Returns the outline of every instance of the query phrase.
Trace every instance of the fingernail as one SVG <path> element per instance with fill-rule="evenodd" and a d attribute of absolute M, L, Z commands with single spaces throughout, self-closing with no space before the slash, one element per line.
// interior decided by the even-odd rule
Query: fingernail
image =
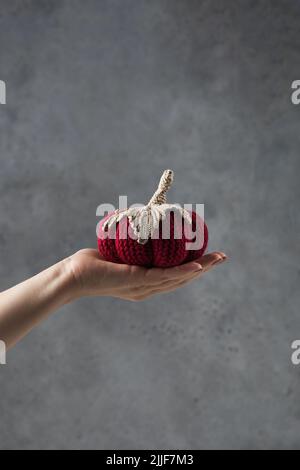
<path fill-rule="evenodd" d="M 201 265 L 200 264 L 195 262 L 191 262 L 191 263 L 180 265 L 179 268 L 184 271 L 189 272 L 197 272 L 202 270 L 203 269 Z"/>
<path fill-rule="evenodd" d="M 198 266 L 195 270 L 195 272 L 199 272 L 203 271 L 203 268 L 201 264 L 198 264 Z"/>
<path fill-rule="evenodd" d="M 224 262 L 226 258 L 219 258 L 212 263 L 214 265 Z"/>
<path fill-rule="evenodd" d="M 193 264 L 192 262 L 193 270 L 193 271 L 198 272 L 203 270 L 203 268 L 201 264 L 196 262 L 194 262 Z"/>

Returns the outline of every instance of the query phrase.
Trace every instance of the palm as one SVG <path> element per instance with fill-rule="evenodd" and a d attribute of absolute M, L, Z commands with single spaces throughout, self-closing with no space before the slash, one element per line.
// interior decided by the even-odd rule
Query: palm
<path fill-rule="evenodd" d="M 214 252 L 206 255 L 195 261 L 180 266 L 169 268 L 152 268 L 148 269 L 143 267 L 120 264 L 108 262 L 100 258 L 98 251 L 94 249 L 85 249 L 78 252 L 70 258 L 72 265 L 72 271 L 81 295 L 104 295 L 117 297 L 129 300 L 142 300 L 153 295 L 171 291 L 176 289 L 199 277 L 200 275 L 226 259 L 226 256 L 221 252 Z"/>

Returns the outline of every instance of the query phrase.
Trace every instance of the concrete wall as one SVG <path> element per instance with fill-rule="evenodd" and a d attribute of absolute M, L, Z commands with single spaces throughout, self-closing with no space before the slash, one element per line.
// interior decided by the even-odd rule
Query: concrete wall
<path fill-rule="evenodd" d="M 84 0 L 0 0 L 0 78 L 7 84 L 7 104 L 0 107 L 0 290 L 5 289 L 83 247 L 95 247 L 96 206 L 103 202 L 117 203 L 119 194 L 128 194 L 130 203 L 148 201 L 163 168 L 174 168 L 176 181 L 168 199 L 181 203 L 204 202 L 210 233 L 210 250 L 221 249 L 230 256 L 230 261 L 185 289 L 141 303 L 131 303 L 108 298 L 84 299 L 63 309 L 22 341 L 8 356 L 6 366 L 0 367 L 0 449 L 216 448 L 298 448 L 300 428 L 299 369 L 291 364 L 291 342 L 300 337 L 299 284 L 300 108 L 291 104 L 291 82 L 300 78 L 300 3 L 295 0 Z"/>

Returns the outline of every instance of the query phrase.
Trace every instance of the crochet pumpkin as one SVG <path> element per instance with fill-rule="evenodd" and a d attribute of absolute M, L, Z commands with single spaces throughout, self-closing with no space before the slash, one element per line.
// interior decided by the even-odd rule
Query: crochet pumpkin
<path fill-rule="evenodd" d="M 196 259 L 203 255 L 206 249 L 208 241 L 208 231 L 205 223 L 195 211 L 190 212 L 176 204 L 166 204 L 166 193 L 173 181 L 173 170 L 165 170 L 161 178 L 158 188 L 146 206 L 129 208 L 124 210 L 117 210 L 101 220 L 97 230 L 99 254 L 108 261 L 132 265 L 139 265 L 149 267 L 169 267 L 179 265 Z M 192 246 L 191 242 L 195 242 L 197 237 L 198 243 L 196 249 L 188 249 L 188 245 Z"/>

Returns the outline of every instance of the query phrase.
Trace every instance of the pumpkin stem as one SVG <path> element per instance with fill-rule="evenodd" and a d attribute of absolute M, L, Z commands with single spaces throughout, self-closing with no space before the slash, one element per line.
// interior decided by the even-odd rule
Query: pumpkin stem
<path fill-rule="evenodd" d="M 167 199 L 166 198 L 166 193 L 171 186 L 173 181 L 174 174 L 172 170 L 168 169 L 164 171 L 162 175 L 157 189 L 150 200 L 147 205 L 148 208 L 152 205 L 158 205 L 165 204 Z"/>

